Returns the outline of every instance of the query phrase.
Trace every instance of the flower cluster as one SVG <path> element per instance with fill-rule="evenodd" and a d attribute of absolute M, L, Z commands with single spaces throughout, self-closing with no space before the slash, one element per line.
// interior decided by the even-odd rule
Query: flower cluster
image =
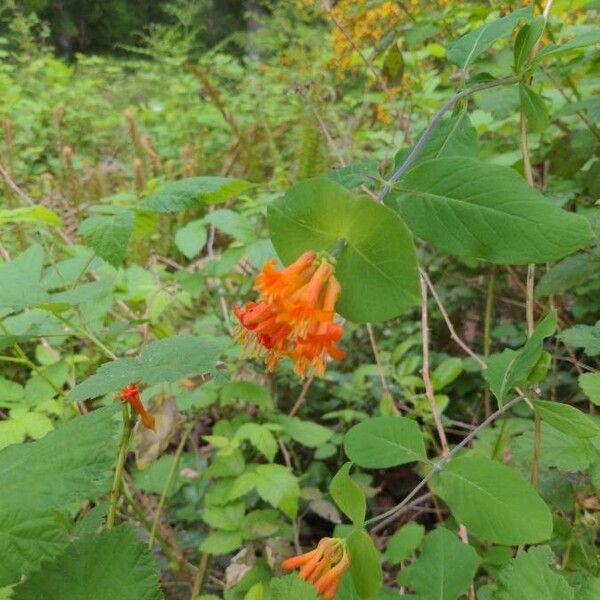
<path fill-rule="evenodd" d="M 343 325 L 334 323 L 335 307 L 342 288 L 334 275 L 334 266 L 327 260 L 318 258 L 314 251 L 303 253 L 293 264 L 281 270 L 275 268 L 276 260 L 270 260 L 263 267 L 256 281 L 255 289 L 260 293 L 257 302 L 249 302 L 244 306 L 235 306 L 234 311 L 240 323 L 235 336 L 250 353 L 264 357 L 268 370 L 273 370 L 282 357 L 288 357 L 295 362 L 294 370 L 302 378 L 310 371 L 319 376 L 324 376 L 327 358 L 342 359 L 346 354 L 336 346 L 343 333 Z"/>
<path fill-rule="evenodd" d="M 344 541 L 339 538 L 323 538 L 314 550 L 288 559 L 281 564 L 285 570 L 292 570 L 296 568 L 300 568 L 299 576 L 313 585 L 318 593 L 322 595 L 324 600 L 331 600 L 335 597 L 342 574 L 350 567 L 350 559 Z"/>
<path fill-rule="evenodd" d="M 155 420 L 153 416 L 146 410 L 141 401 L 137 384 L 136 383 L 125 386 L 120 392 L 119 397 L 121 401 L 129 403 L 140 417 L 143 425 L 147 428 L 156 431 Z"/>

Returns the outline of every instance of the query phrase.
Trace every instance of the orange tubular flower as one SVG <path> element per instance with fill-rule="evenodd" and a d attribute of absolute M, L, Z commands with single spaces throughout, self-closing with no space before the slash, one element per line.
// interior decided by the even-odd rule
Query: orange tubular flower
<path fill-rule="evenodd" d="M 140 417 L 143 425 L 147 428 L 156 431 L 155 420 L 153 416 L 146 410 L 141 401 L 137 384 L 131 384 L 124 387 L 120 392 L 119 397 L 121 401 L 129 403 Z"/>
<path fill-rule="evenodd" d="M 326 259 L 319 259 L 314 251 L 309 251 L 300 256 L 293 264 L 281 270 L 276 270 L 274 258 L 265 264 L 257 278 L 255 287 L 259 294 L 257 302 L 249 302 L 243 307 L 235 305 L 234 310 L 240 324 L 235 336 L 250 353 L 264 357 L 268 370 L 274 370 L 281 357 L 288 357 L 295 361 L 295 372 L 302 378 L 309 371 L 323 377 L 328 357 L 339 360 L 346 354 L 336 346 L 343 334 L 343 326 L 334 323 L 335 305 L 341 293 L 341 287 L 334 275 L 334 266 Z"/>
<path fill-rule="evenodd" d="M 319 543 L 316 549 L 301 555 L 296 556 L 286 560 L 282 564 L 283 569 L 288 570 L 300 568 L 299 576 L 313 585 L 318 593 L 322 595 L 324 600 L 331 600 L 335 597 L 342 574 L 350 567 L 350 559 L 343 540 L 339 538 L 323 538 Z"/>

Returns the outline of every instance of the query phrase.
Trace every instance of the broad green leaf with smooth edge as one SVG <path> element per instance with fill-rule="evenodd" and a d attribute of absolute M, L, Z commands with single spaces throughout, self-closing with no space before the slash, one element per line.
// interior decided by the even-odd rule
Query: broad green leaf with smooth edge
<path fill-rule="evenodd" d="M 496 398 L 501 406 L 510 391 L 526 379 L 535 367 L 542 354 L 544 339 L 551 336 L 555 331 L 557 323 L 557 311 L 552 311 L 541 321 L 537 325 L 533 333 L 524 346 L 518 352 L 508 349 L 499 354 L 492 355 L 488 360 L 487 368 L 484 372 L 484 376 Z"/>
<path fill-rule="evenodd" d="M 313 586 L 309 583 L 300 578 L 297 574 L 291 574 L 284 577 L 270 579 L 270 595 L 271 600 L 318 600 L 318 596 Z"/>
<path fill-rule="evenodd" d="M 535 295 L 537 299 L 549 295 L 571 289 L 580 284 L 590 277 L 600 272 L 600 258 L 595 256 L 584 253 L 578 253 L 566 258 L 552 267 L 542 275 L 535 288 Z"/>
<path fill-rule="evenodd" d="M 580 324 L 572 327 L 561 332 L 558 337 L 565 343 L 578 348 L 583 348 L 585 353 L 590 356 L 595 356 L 600 354 L 600 320 L 593 326 Z"/>
<path fill-rule="evenodd" d="M 59 216 L 45 206 L 39 205 L 35 206 L 29 206 L 12 209 L 0 210 L 0 224 L 11 223 L 43 223 L 54 226 L 62 226 L 62 220 Z"/>
<path fill-rule="evenodd" d="M 519 86 L 519 92 L 521 108 L 532 130 L 536 132 L 542 132 L 549 126 L 549 116 L 547 108 L 542 97 L 522 82 Z"/>
<path fill-rule="evenodd" d="M 596 406 L 600 406 L 600 373 L 587 373 L 580 375 L 578 381 L 579 385 L 583 391 Z"/>
<path fill-rule="evenodd" d="M 458 115 L 453 115 L 439 123 L 424 143 L 420 151 L 416 157 L 411 167 L 412 168 L 421 163 L 435 158 L 463 156 L 468 157 L 476 157 L 478 153 L 478 140 L 477 133 L 470 120 L 468 113 L 462 112 Z M 394 161 L 396 168 L 407 158 L 412 148 L 404 148 L 396 154 Z"/>
<path fill-rule="evenodd" d="M 230 553 L 241 546 L 243 540 L 240 532 L 224 531 L 217 531 L 210 534 L 205 538 L 200 547 L 201 547 L 202 552 L 215 555 L 222 555 Z"/>
<path fill-rule="evenodd" d="M 433 492 L 443 499 L 450 508 L 455 519 L 465 525 L 471 533 L 481 540 L 506 545 L 537 543 L 549 539 L 553 526 L 550 510 L 531 485 L 515 470 L 499 462 L 479 456 L 465 455 L 450 461 L 439 474 L 432 479 Z"/>
<path fill-rule="evenodd" d="M 388 563 L 392 565 L 397 564 L 406 559 L 419 547 L 424 536 L 425 527 L 413 521 L 410 521 L 388 539 L 385 555 Z"/>
<path fill-rule="evenodd" d="M 344 450 L 349 459 L 361 467 L 370 468 L 387 468 L 415 461 L 426 460 L 425 445 L 421 431 L 416 421 L 405 417 L 397 416 L 382 416 L 369 419 L 354 426 L 346 434 L 344 440 Z"/>
<path fill-rule="evenodd" d="M 54 562 L 44 564 L 40 570 L 33 574 L 22 584 L 15 588 L 13 600 L 83 600 L 160 600 L 164 598 L 159 586 L 158 573 L 150 550 L 138 540 L 135 530 L 130 525 L 121 525 L 109 530 L 105 530 L 98 534 L 85 536 L 71 544 Z"/>
<path fill-rule="evenodd" d="M 84 220 L 79 227 L 79 232 L 97 255 L 117 268 L 124 258 L 129 240 L 133 231 L 134 223 L 134 216 L 131 212 L 124 210 L 111 215 L 92 216 Z"/>
<path fill-rule="evenodd" d="M 370 536 L 362 527 L 358 527 L 355 522 L 355 527 L 346 540 L 348 551 L 350 555 L 350 571 L 355 588 L 358 595 L 361 600 L 374 600 L 377 596 L 381 588 L 383 581 L 379 555 Z"/>
<path fill-rule="evenodd" d="M 332 480 L 329 488 L 330 494 L 340 510 L 350 519 L 355 526 L 360 527 L 364 524 L 366 509 L 366 499 L 364 494 L 360 487 L 353 481 L 349 474 L 352 464 L 351 462 L 347 462 L 341 467 Z"/>
<path fill-rule="evenodd" d="M 517 35 L 515 42 L 514 55 L 514 69 L 516 73 L 520 72 L 523 65 L 528 61 L 532 50 L 541 36 L 544 30 L 546 22 L 544 17 L 540 15 L 534 18 L 523 26 Z"/>
<path fill-rule="evenodd" d="M 479 559 L 476 551 L 472 546 L 462 543 L 455 534 L 441 527 L 429 533 L 425 538 L 421 554 L 415 564 L 411 567 L 409 576 L 411 586 L 418 594 L 419 600 L 455 600 L 465 592 L 471 584 L 478 567 Z"/>
<path fill-rule="evenodd" d="M 586 32 L 567 42 L 559 46 L 553 45 L 548 46 L 539 52 L 532 61 L 532 64 L 537 64 L 546 58 L 550 56 L 558 55 L 571 50 L 582 48 L 600 43 L 600 31 L 596 30 Z"/>
<path fill-rule="evenodd" d="M 279 415 L 276 420 L 283 428 L 283 431 L 289 435 L 293 440 L 307 447 L 318 448 L 327 442 L 333 436 L 333 431 L 316 423 L 309 421 L 304 421 L 296 417 L 290 417 L 286 415 Z"/>
<path fill-rule="evenodd" d="M 177 212 L 198 206 L 202 203 L 211 204 L 222 202 L 241 194 L 255 186 L 244 180 L 212 176 L 187 178 L 174 182 L 167 183 L 159 188 L 157 192 L 151 195 L 142 202 L 140 208 L 151 211 L 160 212 Z"/>
<path fill-rule="evenodd" d="M 497 600 L 520 600 L 524 599 L 533 600 L 571 600 L 575 598 L 574 591 L 563 576 L 549 566 L 555 562 L 554 554 L 548 546 L 531 547 L 525 552 L 521 551 L 499 574 L 498 579 L 500 586 L 500 590 L 497 595 Z"/>
<path fill-rule="evenodd" d="M 118 406 L 114 405 L 94 412 L 87 416 L 74 419 L 36 442 L 11 446 L 0 452 L 0 554 L 0 586 L 12 583 L 37 566 L 41 560 L 49 560 L 58 554 L 69 542 L 67 520 L 59 513 L 72 503 L 87 499 L 94 500 L 110 489 L 111 473 L 116 453 L 119 421 L 114 418 Z"/>
<path fill-rule="evenodd" d="M 543 420 L 556 429 L 564 433 L 575 437 L 586 438 L 594 437 L 600 435 L 600 427 L 587 415 L 571 405 L 555 402 L 539 400 L 534 400 L 533 404 L 536 411 Z"/>
<path fill-rule="evenodd" d="M 336 277 L 341 282 L 342 291 L 336 310 L 343 316 L 355 322 L 378 322 L 395 317 L 419 302 L 418 270 L 412 237 L 404 224 L 392 211 L 368 198 L 355 196 L 345 188 L 327 179 L 313 179 L 301 182 L 291 188 L 284 197 L 271 204 L 268 210 L 268 224 L 274 247 L 284 263 L 288 265 L 308 250 L 332 252 L 342 237 L 348 242 L 336 258 Z"/>
<path fill-rule="evenodd" d="M 207 239 L 206 225 L 204 219 L 198 219 L 189 222 L 182 228 L 177 231 L 175 235 L 175 243 L 178 249 L 189 259 L 191 259 L 198 255 L 206 243 Z"/>
<path fill-rule="evenodd" d="M 138 358 L 128 357 L 104 363 L 95 374 L 83 381 L 70 392 L 69 397 L 72 401 L 79 401 L 95 397 L 118 390 L 128 384 L 135 382 L 145 383 L 151 385 L 163 382 L 173 382 L 187 376 L 214 372 L 217 360 L 224 347 L 223 342 L 195 336 L 173 336 L 147 344 Z"/>
<path fill-rule="evenodd" d="M 267 409 L 273 409 L 273 401 L 270 393 L 265 387 L 256 383 L 248 381 L 233 381 L 225 383 L 220 391 L 220 397 L 222 405 L 227 405 L 236 402 L 242 402 L 255 405 Z"/>
<path fill-rule="evenodd" d="M 449 43 L 447 53 L 447 58 L 462 69 L 466 68 L 481 54 L 493 45 L 497 40 L 510 34 L 521 18 L 530 19 L 532 15 L 532 7 L 526 7 L 514 11 L 506 16 L 494 20 L 484 24 L 479 28 L 468 33 L 457 40 Z"/>
<path fill-rule="evenodd" d="M 563 210 L 553 205 L 528 185 L 518 173 L 510 168 L 489 164 L 473 159 L 461 157 L 449 157 L 427 161 L 410 170 L 394 189 L 398 193 L 388 195 L 386 202 L 398 211 L 415 234 L 438 248 L 451 254 L 503 264 L 521 264 L 543 262 L 560 258 L 571 253 L 587 242 L 593 235 L 589 221 L 583 217 Z"/>

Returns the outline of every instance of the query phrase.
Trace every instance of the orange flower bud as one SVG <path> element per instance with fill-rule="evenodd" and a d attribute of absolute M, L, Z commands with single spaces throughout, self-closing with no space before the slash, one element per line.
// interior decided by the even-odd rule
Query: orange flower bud
<path fill-rule="evenodd" d="M 143 425 L 147 428 L 156 431 L 155 420 L 153 416 L 146 410 L 141 401 L 137 384 L 134 383 L 126 386 L 122 389 L 119 395 L 120 400 L 129 403 L 140 417 Z"/>

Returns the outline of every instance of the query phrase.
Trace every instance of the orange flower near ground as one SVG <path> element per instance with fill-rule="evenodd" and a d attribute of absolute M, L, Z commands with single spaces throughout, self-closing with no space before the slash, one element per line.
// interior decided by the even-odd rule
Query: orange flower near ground
<path fill-rule="evenodd" d="M 129 403 L 140 417 L 143 425 L 147 428 L 156 431 L 155 420 L 153 416 L 146 410 L 141 401 L 137 384 L 131 384 L 124 387 L 120 392 L 119 397 L 121 401 Z"/>
<path fill-rule="evenodd" d="M 268 370 L 273 371 L 281 358 L 288 357 L 294 361 L 296 373 L 302 378 L 309 372 L 323 377 L 328 357 L 338 360 L 343 358 L 346 354 L 336 346 L 343 334 L 343 326 L 334 322 L 336 304 L 341 292 L 341 286 L 335 277 L 333 264 L 324 258 L 319 258 L 314 250 L 303 254 L 291 265 L 281 270 L 276 270 L 274 258 L 265 264 L 257 278 L 255 288 L 260 293 L 257 301 L 249 302 L 244 306 L 235 306 L 234 311 L 240 323 L 235 336 L 250 354 L 264 357 Z"/>
<path fill-rule="evenodd" d="M 324 600 L 331 600 L 335 597 L 341 577 L 350 565 L 350 559 L 344 541 L 339 538 L 322 538 L 315 550 L 288 559 L 282 563 L 282 568 L 286 570 L 300 568 L 299 577 L 312 584 Z"/>

